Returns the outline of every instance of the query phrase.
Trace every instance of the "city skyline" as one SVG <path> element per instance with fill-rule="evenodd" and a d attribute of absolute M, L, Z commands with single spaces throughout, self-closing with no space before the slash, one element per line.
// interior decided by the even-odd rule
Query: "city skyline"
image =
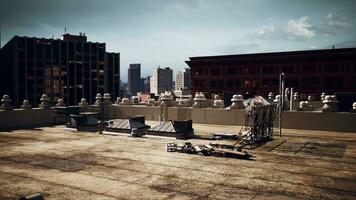
<path fill-rule="evenodd" d="M 121 52 L 121 79 L 127 82 L 127 70 L 130 63 L 142 63 L 142 76 L 152 75 L 153 69 L 158 66 L 169 66 L 175 71 L 183 70 L 186 66 L 184 62 L 192 56 L 250 53 L 318 49 L 330 48 L 334 46 L 338 48 L 356 46 L 355 15 L 353 11 L 356 6 L 356 1 L 333 1 L 327 2 L 318 0 L 310 1 L 263 1 L 259 0 L 251 1 L 226 1 L 222 2 L 205 0 L 181 1 L 156 1 L 152 2 L 132 1 L 67 1 L 53 2 L 38 0 L 30 1 L 15 0 L 11 1 L 3 1 L 0 10 L 0 24 L 2 32 L 1 44 L 3 45 L 16 35 L 23 36 L 51 38 L 52 34 L 56 38 L 60 37 L 66 27 L 68 33 L 75 34 L 82 32 L 86 33 L 89 41 L 106 42 L 108 52 Z"/>

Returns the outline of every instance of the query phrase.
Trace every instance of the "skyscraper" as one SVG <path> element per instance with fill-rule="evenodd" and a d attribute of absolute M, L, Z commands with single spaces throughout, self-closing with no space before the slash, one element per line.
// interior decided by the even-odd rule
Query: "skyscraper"
<path fill-rule="evenodd" d="M 120 91 L 120 53 L 109 52 L 111 53 L 105 53 L 105 66 L 107 66 L 106 75 L 109 78 L 105 79 L 105 83 L 107 88 L 107 91 L 112 92 L 111 94 L 113 98 L 124 95 Z"/>
<path fill-rule="evenodd" d="M 185 70 L 183 74 L 183 90 L 186 91 L 190 91 L 191 83 L 191 72 L 190 68 L 185 68 Z"/>
<path fill-rule="evenodd" d="M 105 53 L 106 47 L 105 43 L 91 42 L 87 42 L 87 37 L 81 33 L 77 35 L 64 34 L 61 39 L 50 39 L 30 37 L 23 37 L 15 36 L 0 50 L 3 58 L 1 66 L 0 81 L 0 95 L 5 94 L 10 94 L 14 104 L 18 106 L 24 99 L 28 99 L 33 105 L 38 105 L 42 94 L 46 92 L 54 104 L 60 97 L 69 105 L 75 105 L 79 102 L 81 98 L 85 98 L 92 104 L 96 93 L 101 93 L 108 92 L 113 96 L 118 96 L 120 76 L 120 54 L 116 53 Z"/>
<path fill-rule="evenodd" d="M 172 91 L 173 89 L 173 71 L 172 69 L 168 67 L 164 68 L 159 68 L 153 70 L 153 75 L 150 80 L 151 86 L 150 85 L 151 93 L 155 93 L 153 94 L 158 95 L 163 92 L 168 91 Z"/>
<path fill-rule="evenodd" d="M 175 90 L 183 90 L 183 82 L 184 84 L 183 76 L 183 72 L 179 71 L 176 73 L 175 88 Z"/>
<path fill-rule="evenodd" d="M 138 91 L 139 93 L 141 89 L 141 64 L 137 63 L 138 64 L 131 64 L 129 65 L 128 74 L 128 93 L 131 95 L 136 95 Z"/>

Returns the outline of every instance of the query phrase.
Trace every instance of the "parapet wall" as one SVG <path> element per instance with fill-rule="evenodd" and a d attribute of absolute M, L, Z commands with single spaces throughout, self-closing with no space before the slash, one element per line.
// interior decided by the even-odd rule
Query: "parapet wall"
<path fill-rule="evenodd" d="M 356 132 L 356 113 L 336 112 L 306 111 L 284 111 L 283 116 L 282 127 L 289 129 L 314 130 L 345 132 Z M 191 119 L 195 123 L 209 124 L 230 125 L 235 125 L 242 126 L 245 122 L 245 110 L 239 109 L 233 109 L 203 108 L 181 107 L 168 107 L 162 113 L 166 116 L 166 120 L 182 120 Z M 127 118 L 136 115 L 145 115 L 146 120 L 153 120 L 158 121 L 161 112 L 159 106 L 129 105 L 113 105 L 108 109 L 111 110 L 111 116 L 105 115 L 108 118 Z M 278 127 L 278 116 L 275 121 L 275 126 Z"/>
<path fill-rule="evenodd" d="M 50 124 L 54 122 L 54 114 L 52 110 L 53 109 L 47 109 L 36 108 L 27 110 L 21 109 L 17 109 L 6 111 L 0 111 L 0 128 L 13 128 L 29 126 L 34 126 Z"/>
<path fill-rule="evenodd" d="M 103 106 L 103 117 L 107 119 L 124 118 L 128 118 L 137 115 L 144 115 L 147 120 L 159 121 L 161 116 L 167 120 L 186 120 L 191 119 L 195 123 L 209 124 L 230 125 L 235 125 L 240 126 L 244 125 L 245 119 L 245 110 L 241 109 L 206 108 L 178 107 L 165 107 L 162 111 L 159 106 L 131 105 L 120 105 L 115 104 Z M 356 132 L 356 113 L 336 112 L 328 112 L 324 113 L 319 111 L 285 111 L 283 114 L 283 128 L 292 129 L 317 130 L 326 131 L 349 132 Z M 13 128 L 29 126 L 37 126 L 56 123 L 55 112 L 51 109 L 34 108 L 28 110 L 18 109 L 6 111 L 0 111 L 0 128 Z M 275 124 L 276 128 L 278 125 L 278 121 L 276 118 Z M 63 123 L 63 119 L 56 122 Z"/>
<path fill-rule="evenodd" d="M 193 123 L 213 124 L 232 125 L 243 125 L 244 123 L 245 110 L 233 109 L 229 110 L 216 108 L 203 108 L 181 107 L 166 107 L 162 112 L 163 116 L 168 120 L 193 120 Z M 110 118 L 126 118 L 131 117 L 137 115 L 144 115 L 146 118 L 146 120 L 153 120 L 158 121 L 161 112 L 159 106 L 128 105 L 112 105 L 111 107 L 115 112 L 111 112 L 109 116 L 104 114 L 105 117 Z"/>
<path fill-rule="evenodd" d="M 326 131 L 347 132 L 356 132 L 356 113 L 338 112 L 329 112 L 325 113 L 321 112 L 295 111 L 288 111 L 283 113 L 282 124 L 283 128 L 293 129 L 314 130 Z M 274 123 L 277 124 L 279 123 Z"/>

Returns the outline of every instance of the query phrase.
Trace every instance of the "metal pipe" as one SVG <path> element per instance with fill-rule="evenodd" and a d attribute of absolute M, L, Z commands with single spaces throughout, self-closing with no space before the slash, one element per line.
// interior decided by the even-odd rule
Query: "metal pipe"
<path fill-rule="evenodd" d="M 282 137 L 282 116 L 284 104 L 284 74 L 282 71 L 280 74 L 280 93 L 279 110 L 279 129 L 280 137 Z"/>
<path fill-rule="evenodd" d="M 293 88 L 291 88 L 290 91 L 290 111 L 294 110 L 293 109 L 293 91 L 294 93 Z"/>
<path fill-rule="evenodd" d="M 1 28 L 1 24 L 0 26 L 0 50 L 2 47 L 2 43 L 1 38 L 2 40 L 1 33 L 2 33 L 1 30 L 2 32 Z"/>

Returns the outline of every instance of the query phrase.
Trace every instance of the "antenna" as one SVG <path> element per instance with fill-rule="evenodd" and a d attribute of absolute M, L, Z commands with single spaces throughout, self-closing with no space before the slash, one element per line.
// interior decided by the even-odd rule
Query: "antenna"
<path fill-rule="evenodd" d="M 2 43 L 1 38 L 2 40 L 1 35 L 1 25 L 0 28 L 0 49 L 2 48 L 1 41 Z"/>
<path fill-rule="evenodd" d="M 67 32 L 66 27 L 65 25 L 64 30 L 65 34 Z"/>

